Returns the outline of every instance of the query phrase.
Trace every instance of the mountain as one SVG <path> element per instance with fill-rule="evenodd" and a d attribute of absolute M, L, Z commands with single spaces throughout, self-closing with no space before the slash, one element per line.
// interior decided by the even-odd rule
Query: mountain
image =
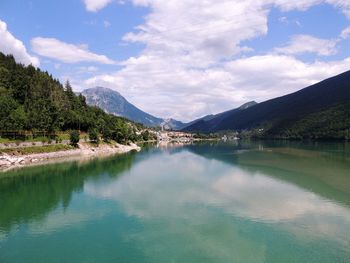
<path fill-rule="evenodd" d="M 247 108 L 248 109 L 234 110 L 227 112 L 208 120 L 202 120 L 184 128 L 184 130 L 188 131 L 207 132 L 205 133 L 229 130 L 241 131 L 246 130 L 254 131 L 262 137 L 281 138 L 350 138 L 350 71 L 328 79 L 291 94 L 266 101 Z"/>
<path fill-rule="evenodd" d="M 135 106 L 129 102 L 118 92 L 111 89 L 106 88 L 102 87 L 96 87 L 94 88 L 87 89 L 82 92 L 82 94 L 86 99 L 86 100 L 89 105 L 97 106 L 101 108 L 107 112 L 115 115 L 124 117 L 138 123 L 142 123 L 143 125 L 151 127 L 164 126 L 165 129 L 181 129 L 184 125 L 182 122 L 171 119 L 164 119 L 156 117 L 143 111 Z"/>

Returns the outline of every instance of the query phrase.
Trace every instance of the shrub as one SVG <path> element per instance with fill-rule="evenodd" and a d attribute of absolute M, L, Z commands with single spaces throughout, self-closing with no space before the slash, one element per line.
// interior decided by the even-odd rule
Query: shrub
<path fill-rule="evenodd" d="M 79 131 L 75 130 L 72 130 L 70 133 L 70 143 L 71 145 L 76 147 L 78 143 L 79 143 L 80 137 Z"/>
<path fill-rule="evenodd" d="M 110 128 L 106 127 L 104 127 L 102 131 L 102 137 L 105 142 L 109 142 L 112 138 L 112 130 Z"/>
<path fill-rule="evenodd" d="M 119 131 L 113 131 L 112 134 L 112 139 L 118 143 L 123 143 L 123 136 L 121 132 Z"/>
<path fill-rule="evenodd" d="M 150 138 L 150 134 L 148 130 L 144 130 L 146 131 L 143 131 L 141 135 L 142 135 L 143 142 L 144 141 L 148 141 Z"/>
<path fill-rule="evenodd" d="M 95 143 L 98 144 L 99 144 L 99 135 L 96 129 L 90 129 L 89 132 L 89 137 L 90 141 Z"/>

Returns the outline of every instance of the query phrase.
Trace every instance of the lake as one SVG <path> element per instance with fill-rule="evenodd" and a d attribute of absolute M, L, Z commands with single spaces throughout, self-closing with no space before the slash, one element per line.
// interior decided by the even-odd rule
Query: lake
<path fill-rule="evenodd" d="M 277 263 L 300 262 L 350 262 L 350 143 L 256 142 L 219 143 L 214 142 L 183 146 L 145 147 L 141 152 L 87 161 L 63 163 L 24 168 L 0 174 L 0 263 L 23 262 L 27 263 L 52 262 L 261 262 Z"/>

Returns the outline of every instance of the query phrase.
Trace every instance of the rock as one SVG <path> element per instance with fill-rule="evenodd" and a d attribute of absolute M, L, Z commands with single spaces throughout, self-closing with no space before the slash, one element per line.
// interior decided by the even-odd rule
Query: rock
<path fill-rule="evenodd" d="M 11 163 L 10 164 L 14 165 L 15 163 L 16 165 L 17 158 L 15 157 L 9 157 L 11 156 L 7 157 L 7 161 Z"/>
<path fill-rule="evenodd" d="M 21 157 L 17 158 L 18 159 L 14 162 L 17 164 L 21 164 L 20 163 L 24 162 L 24 158 L 19 158 Z"/>
<path fill-rule="evenodd" d="M 3 158 L 1 158 L 0 161 L 0 167 L 7 166 L 11 165 L 11 163 L 7 160 Z"/>

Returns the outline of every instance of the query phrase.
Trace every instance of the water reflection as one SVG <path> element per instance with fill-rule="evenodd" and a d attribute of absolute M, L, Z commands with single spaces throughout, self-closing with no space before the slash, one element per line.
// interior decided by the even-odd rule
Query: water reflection
<path fill-rule="evenodd" d="M 202 147 L 188 146 L 187 149 L 192 152 L 203 157 L 220 161 L 232 165 L 238 166 L 253 173 L 259 172 L 266 175 L 285 181 L 290 182 L 315 193 L 325 198 L 344 203 L 345 205 L 350 206 L 350 145 L 347 143 L 314 143 L 289 142 L 271 141 L 253 143 L 249 142 L 237 143 L 233 145 L 225 144 L 207 145 L 202 145 Z"/>
<path fill-rule="evenodd" d="M 32 168 L 6 174 L 0 181 L 0 210 L 9 212 L 0 214 L 0 240 L 6 240 L 8 233 L 13 236 L 28 235 L 55 237 L 69 226 L 71 235 L 97 235 L 98 231 L 105 233 L 104 238 L 109 240 L 101 244 L 101 251 L 110 251 L 110 259 L 114 260 L 122 255 L 130 260 L 130 255 L 136 255 L 133 261 L 170 262 L 348 262 L 350 258 L 350 204 L 349 147 L 342 145 L 288 144 L 269 142 L 255 144 L 242 142 L 231 145 L 211 143 L 178 147 L 145 148 L 144 152 L 90 162 L 85 164 L 73 163 Z M 15 233 L 15 226 L 28 225 L 25 234 Z M 94 241 L 85 240 L 87 247 L 96 248 Z M 90 258 L 97 259 L 97 252 L 90 250 Z"/>
<path fill-rule="evenodd" d="M 49 212 L 61 207 L 65 210 L 69 205 L 73 194 L 82 192 L 85 180 L 101 180 L 104 176 L 111 177 L 117 176 L 122 172 L 131 168 L 136 153 L 132 153 L 118 157 L 106 158 L 101 160 L 97 159 L 87 162 L 70 162 L 62 164 L 52 164 L 27 168 L 0 174 L 0 212 L 0 230 L 5 231 L 9 231 L 13 225 L 17 225 L 32 222 L 44 220 L 46 216 Z"/>
<path fill-rule="evenodd" d="M 236 260 L 249 257 L 249 251 L 253 250 L 260 253 L 254 254 L 257 263 L 265 256 L 264 250 L 259 242 L 250 239 L 240 233 L 239 227 L 246 229 L 248 224 L 259 224 L 258 232 L 265 228 L 282 233 L 286 239 L 295 239 L 298 245 L 313 242 L 314 248 L 325 249 L 324 242 L 328 243 L 328 250 L 333 249 L 338 252 L 341 258 L 349 258 L 350 238 L 350 212 L 348 207 L 326 199 L 296 184 L 274 177 L 274 173 L 285 173 L 284 178 L 291 175 L 288 170 L 284 172 L 279 166 L 274 170 L 272 164 L 265 169 L 255 168 L 237 165 L 241 160 L 241 154 L 245 155 L 251 152 L 244 148 L 238 148 L 230 162 L 219 162 L 215 159 L 222 159 L 227 160 L 229 154 L 223 149 L 216 148 L 209 152 L 217 158 L 209 158 L 206 151 L 195 146 L 196 154 L 187 150 L 172 152 L 151 158 L 144 162 L 136 164 L 133 168 L 131 176 L 123 177 L 116 181 L 111 180 L 99 185 L 89 183 L 85 185 L 85 192 L 97 198 L 108 198 L 122 205 L 125 211 L 129 216 L 136 217 L 146 225 L 152 225 L 157 221 L 157 229 L 146 227 L 141 236 L 137 236 L 136 242 L 147 243 L 157 242 L 159 235 L 173 236 L 177 234 L 182 236 L 182 240 L 195 245 L 195 249 L 204 253 L 208 257 L 213 256 L 208 251 L 223 262 L 232 256 L 232 244 L 245 244 L 243 250 L 235 251 L 239 256 Z M 230 255 L 227 259 L 221 255 Z M 210 241 L 208 241 L 208 233 L 210 233 Z M 320 255 L 315 258 L 323 259 Z M 242 262 L 256 262 L 252 260 Z M 267 245 L 265 240 L 263 244 Z"/>
<path fill-rule="evenodd" d="M 121 177 L 118 181 L 108 180 L 100 184 L 90 183 L 85 184 L 84 191 L 99 198 L 109 198 L 121 203 L 129 215 L 145 219 L 160 218 L 174 218 L 183 219 L 192 218 L 196 204 L 200 204 L 199 210 L 204 207 L 214 207 L 222 209 L 227 213 L 240 217 L 248 218 L 251 220 L 269 223 L 285 223 L 289 221 L 304 219 L 310 216 L 317 220 L 306 227 L 312 233 L 338 236 L 344 229 L 339 228 L 338 221 L 350 224 L 350 212 L 348 208 L 326 200 L 311 192 L 305 190 L 293 184 L 267 176 L 259 172 L 253 173 L 237 167 L 233 167 L 204 159 L 186 152 L 164 156 L 150 159 L 145 163 L 139 163 L 133 167 L 132 176 Z M 167 168 L 177 166 L 176 172 Z M 333 228 L 329 227 L 330 221 Z"/>

